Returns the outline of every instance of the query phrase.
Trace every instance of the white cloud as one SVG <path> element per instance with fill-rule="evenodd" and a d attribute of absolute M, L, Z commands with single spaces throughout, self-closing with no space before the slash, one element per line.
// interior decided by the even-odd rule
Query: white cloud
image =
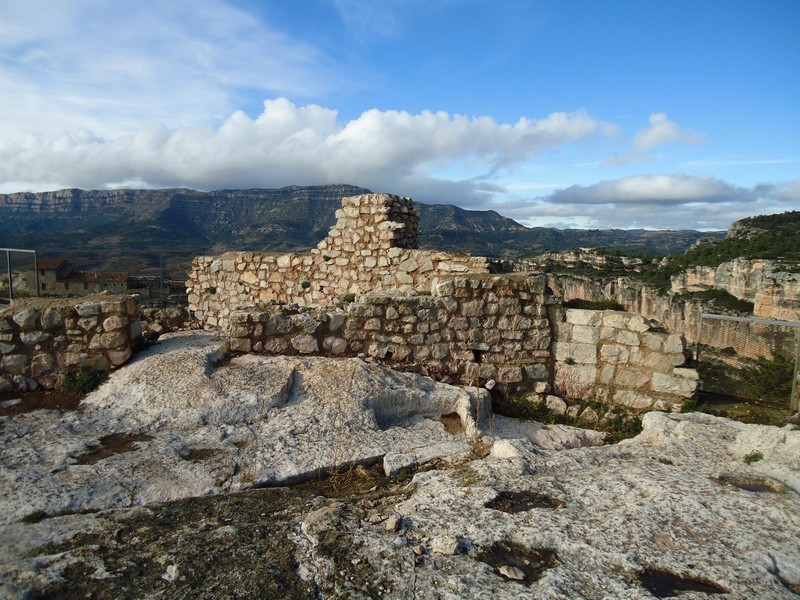
<path fill-rule="evenodd" d="M 83 127 L 106 137 L 132 132 L 145 123 L 159 122 L 171 127 L 200 123 L 213 123 L 233 111 L 244 91 L 259 90 L 260 97 L 286 94 L 309 95 L 353 85 L 337 66 L 311 46 L 279 32 L 245 12 L 219 0 L 192 2 L 187 0 L 120 2 L 109 0 L 43 0 L 39 2 L 4 2 L 0 22 L 0 108 L 0 139 L 27 131 L 71 131 Z"/>
<path fill-rule="evenodd" d="M 558 204 L 616 204 L 634 203 L 638 205 L 653 204 L 683 204 L 691 202 L 716 203 L 721 202 L 744 202 L 754 199 L 756 191 L 745 188 L 735 187 L 712 177 L 700 177 L 681 174 L 673 175 L 658 174 L 636 176 L 610 181 L 603 181 L 590 186 L 572 186 L 557 192 L 549 197 L 549 201 Z"/>
<path fill-rule="evenodd" d="M 482 181 L 441 182 L 434 186 L 436 170 L 458 161 L 477 171 L 521 163 L 545 149 L 592 136 L 603 127 L 585 112 L 555 113 L 537 121 L 523 117 L 514 124 L 499 123 L 489 117 L 472 118 L 440 112 L 368 111 L 343 125 L 337 121 L 337 111 L 315 105 L 297 106 L 285 98 L 265 101 L 263 113 L 254 120 L 241 111 L 234 112 L 217 129 L 210 126 L 169 128 L 156 124 L 129 135 L 106 138 L 84 129 L 54 138 L 30 135 L 20 140 L 0 142 L 0 183 L 25 181 L 35 190 L 37 182 L 56 182 L 67 187 L 101 188 L 127 181 L 141 181 L 143 186 L 183 186 L 207 189 L 346 182 L 406 194 L 418 194 L 421 201 L 431 201 L 449 185 L 452 192 L 469 193 L 464 202 L 485 197 L 489 192 L 481 189 Z"/>
<path fill-rule="evenodd" d="M 702 137 L 690 130 L 680 128 L 677 124 L 670 120 L 664 112 L 652 114 L 649 119 L 649 126 L 638 131 L 634 139 L 634 148 L 636 152 L 641 153 L 648 151 L 657 146 L 670 143 L 696 144 L 702 141 Z"/>
<path fill-rule="evenodd" d="M 787 210 L 786 204 L 797 204 L 800 199 L 800 179 L 775 185 L 766 183 L 751 187 L 738 187 L 712 177 L 699 177 L 682 174 L 652 174 L 599 182 L 588 186 L 571 186 L 545 197 L 510 203 L 501 209 L 502 213 L 527 224 L 547 225 L 568 222 L 576 226 L 663 229 L 726 229 L 733 221 L 756 214 L 771 214 Z"/>

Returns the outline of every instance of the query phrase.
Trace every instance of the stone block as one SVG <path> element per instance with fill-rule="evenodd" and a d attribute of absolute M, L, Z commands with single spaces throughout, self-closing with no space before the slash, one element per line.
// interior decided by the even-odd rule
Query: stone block
<path fill-rule="evenodd" d="M 20 354 L 7 354 L 2 357 L 2 361 L 0 363 L 4 372 L 14 374 L 24 371 L 28 364 L 27 356 Z"/>
<path fill-rule="evenodd" d="M 662 350 L 663 342 L 666 336 L 662 334 L 655 332 L 644 332 L 641 337 L 643 345 L 647 348 L 651 350 Z"/>
<path fill-rule="evenodd" d="M 617 368 L 614 382 L 618 387 L 630 389 L 637 389 L 647 385 L 650 381 L 650 376 L 647 372 L 631 367 L 625 368 Z"/>
<path fill-rule="evenodd" d="M 102 324 L 103 330 L 107 332 L 122 328 L 127 327 L 128 323 L 128 319 L 120 316 L 115 315 L 109 317 L 104 320 Z"/>
<path fill-rule="evenodd" d="M 626 347 L 614 344 L 604 344 L 600 349 L 601 361 L 612 364 L 624 364 L 628 362 L 629 354 L 629 349 Z"/>
<path fill-rule="evenodd" d="M 306 334 L 302 335 L 296 336 L 291 339 L 291 345 L 299 352 L 303 354 L 308 354 L 317 352 L 319 348 L 317 341 L 313 336 Z"/>
<path fill-rule="evenodd" d="M 650 323 L 643 315 L 634 314 L 629 317 L 627 325 L 628 329 L 634 332 L 641 333 L 648 331 L 650 328 Z"/>
<path fill-rule="evenodd" d="M 615 365 L 611 364 L 605 364 L 599 369 L 598 379 L 598 383 L 603 385 L 607 385 L 611 383 L 614 379 L 615 369 Z"/>
<path fill-rule="evenodd" d="M 92 337 L 89 344 L 89 349 L 102 349 L 121 348 L 129 343 L 129 339 L 126 331 L 115 331 L 113 332 L 97 334 Z"/>
<path fill-rule="evenodd" d="M 252 341 L 248 338 L 240 338 L 234 337 L 229 340 L 229 347 L 232 352 L 242 352 L 244 353 L 251 352 L 252 348 Z"/>
<path fill-rule="evenodd" d="M 617 343 L 630 346 L 639 346 L 639 339 L 637 334 L 631 331 L 625 330 L 619 330 L 616 335 L 615 340 Z"/>
<path fill-rule="evenodd" d="M 33 346 L 44 342 L 50 339 L 50 334 L 46 332 L 42 331 L 24 331 L 20 333 L 20 341 L 24 344 L 29 346 Z"/>
<path fill-rule="evenodd" d="M 95 317 L 99 315 L 101 311 L 98 303 L 89 301 L 78 304 L 75 308 L 76 311 L 80 317 Z"/>
<path fill-rule="evenodd" d="M 572 339 L 571 341 L 579 343 L 593 344 L 594 345 L 598 343 L 600 339 L 600 329 L 598 326 L 590 325 L 574 325 L 572 329 Z"/>
<path fill-rule="evenodd" d="M 547 379 L 549 376 L 549 371 L 546 364 L 540 363 L 541 364 L 525 365 L 523 368 L 527 379 L 537 381 Z M 539 383 L 536 384 L 538 387 Z"/>
<path fill-rule="evenodd" d="M 652 377 L 651 388 L 653 392 L 675 395 L 687 398 L 691 397 L 696 391 L 698 384 L 698 379 L 689 379 L 682 377 L 676 377 L 661 373 L 655 372 Z"/>
<path fill-rule="evenodd" d="M 554 413 L 560 415 L 564 415 L 567 410 L 567 405 L 565 401 L 557 396 L 552 395 L 548 395 L 545 400 L 546 406 Z"/>
<path fill-rule="evenodd" d="M 342 354 L 346 351 L 347 347 L 347 342 L 343 339 L 339 337 L 333 336 L 327 336 L 323 341 L 323 348 L 333 354 Z"/>
<path fill-rule="evenodd" d="M 277 337 L 264 341 L 263 348 L 266 353 L 280 354 L 286 351 L 289 347 L 289 342 L 285 339 L 280 337 Z"/>
<path fill-rule="evenodd" d="M 57 363 L 53 356 L 47 353 L 40 353 L 35 356 L 31 362 L 31 377 L 41 377 L 48 374 L 57 368 Z"/>
<path fill-rule="evenodd" d="M 676 334 L 669 334 L 664 344 L 664 352 L 668 353 L 683 354 L 684 347 L 683 336 L 680 334 L 674 333 Z"/>
<path fill-rule="evenodd" d="M 58 308 L 54 307 L 48 307 L 43 313 L 41 317 L 41 323 L 43 328 L 47 330 L 51 330 L 63 325 L 63 319 Z"/>
<path fill-rule="evenodd" d="M 132 355 L 132 349 L 128 347 L 121 350 L 113 350 L 108 352 L 107 355 L 110 362 L 114 367 L 118 367 L 124 364 L 129 360 Z"/>
<path fill-rule="evenodd" d="M 523 381 L 523 371 L 521 367 L 514 365 L 503 365 L 498 368 L 496 379 L 502 383 L 517 383 Z"/>
<path fill-rule="evenodd" d="M 552 345 L 556 361 L 561 362 L 573 361 L 578 364 L 589 364 L 593 365 L 597 363 L 596 346 L 592 344 L 568 343 L 557 342 Z"/>
<path fill-rule="evenodd" d="M 603 311 L 602 324 L 605 326 L 620 329 L 626 329 L 629 319 L 629 314 L 621 311 Z"/>
<path fill-rule="evenodd" d="M 16 313 L 12 316 L 12 320 L 23 330 L 28 331 L 35 329 L 40 316 L 38 310 L 31 308 L 23 310 Z"/>
<path fill-rule="evenodd" d="M 649 409 L 653 407 L 657 400 L 650 396 L 637 391 L 627 390 L 617 390 L 613 395 L 613 403 L 618 405 L 625 406 L 632 409 L 637 410 Z"/>
<path fill-rule="evenodd" d="M 598 326 L 602 321 L 603 313 L 600 311 L 581 309 L 566 309 L 566 322 L 575 325 L 581 325 Z"/>

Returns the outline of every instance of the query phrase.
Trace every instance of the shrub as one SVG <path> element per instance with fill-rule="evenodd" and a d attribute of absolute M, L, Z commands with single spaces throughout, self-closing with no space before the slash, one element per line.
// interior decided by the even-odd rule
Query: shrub
<path fill-rule="evenodd" d="M 572 308 L 594 310 L 607 310 L 626 311 L 625 307 L 621 304 L 613 300 L 609 300 L 609 299 L 596 301 L 579 299 L 573 299 L 563 304 L 565 308 Z"/>
<path fill-rule="evenodd" d="M 302 281 L 300 285 L 301 285 L 301 288 L 305 290 L 311 287 L 311 283 L 308 281 Z"/>
<path fill-rule="evenodd" d="M 80 371 L 68 374 L 61 385 L 60 390 L 66 393 L 87 394 L 97 388 L 108 379 L 109 373 L 107 370 L 94 370 L 92 371 Z"/>
<path fill-rule="evenodd" d="M 788 402 L 791 392 L 794 375 L 795 363 L 794 359 L 787 356 L 778 354 L 771 359 L 760 357 L 755 365 L 742 369 L 737 375 L 738 384 L 737 395 L 779 403 Z"/>
<path fill-rule="evenodd" d="M 744 456 L 744 462 L 747 464 L 752 464 L 761 460 L 764 458 L 762 453 L 758 451 L 754 451 Z"/>

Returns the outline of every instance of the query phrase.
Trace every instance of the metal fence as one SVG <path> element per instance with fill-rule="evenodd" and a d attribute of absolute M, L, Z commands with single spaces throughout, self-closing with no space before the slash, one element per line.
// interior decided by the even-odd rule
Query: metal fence
<path fill-rule="evenodd" d="M 9 303 L 16 297 L 38 296 L 39 286 L 36 251 L 24 249 L 0 248 L 0 256 L 2 272 L 0 276 L 0 301 Z"/>
<path fill-rule="evenodd" d="M 701 379 L 701 391 L 744 399 L 797 412 L 800 398 L 800 323 L 723 315 L 701 314 L 697 341 L 696 360 Z"/>

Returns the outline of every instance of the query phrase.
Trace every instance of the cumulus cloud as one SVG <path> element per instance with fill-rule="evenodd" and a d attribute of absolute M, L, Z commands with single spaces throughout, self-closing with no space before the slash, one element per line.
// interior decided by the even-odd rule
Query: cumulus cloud
<path fill-rule="evenodd" d="M 681 128 L 667 117 L 666 113 L 661 112 L 652 114 L 649 119 L 649 126 L 638 131 L 634 139 L 634 150 L 641 153 L 648 151 L 657 146 L 669 143 L 675 143 L 694 144 L 702 142 L 702 137 L 690 130 Z"/>
<path fill-rule="evenodd" d="M 367 111 L 349 122 L 339 123 L 337 111 L 316 105 L 298 106 L 284 98 L 265 101 L 263 112 L 254 120 L 241 111 L 234 112 L 217 129 L 210 126 L 173 128 L 155 124 L 132 134 L 107 139 L 84 129 L 54 138 L 30 135 L 21 140 L 0 143 L 0 182 L 57 182 L 63 186 L 104 187 L 126 181 L 140 181 L 145 186 L 183 186 L 207 189 L 347 182 L 382 189 L 424 194 L 419 200 L 436 200 L 431 190 L 441 192 L 447 181 L 435 187 L 433 172 L 456 162 L 481 172 L 527 160 L 544 149 L 592 136 L 603 127 L 585 112 L 555 113 L 538 120 L 523 117 L 515 123 L 499 123 L 489 117 L 472 118 L 443 112 Z M 453 181 L 450 189 L 462 193 L 469 189 L 474 200 L 490 193 L 480 181 Z"/>

